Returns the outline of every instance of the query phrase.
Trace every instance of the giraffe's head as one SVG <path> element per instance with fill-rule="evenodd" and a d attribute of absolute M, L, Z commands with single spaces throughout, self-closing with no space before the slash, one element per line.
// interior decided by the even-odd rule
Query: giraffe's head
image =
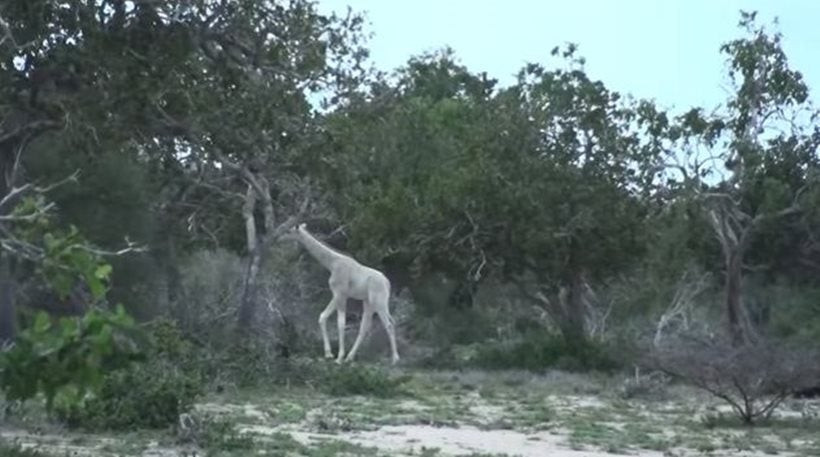
<path fill-rule="evenodd" d="M 306 227 L 306 223 L 298 223 L 300 224 L 295 224 L 291 226 L 286 230 L 281 235 L 280 239 L 284 240 L 295 241 L 299 239 L 300 230 Z"/>

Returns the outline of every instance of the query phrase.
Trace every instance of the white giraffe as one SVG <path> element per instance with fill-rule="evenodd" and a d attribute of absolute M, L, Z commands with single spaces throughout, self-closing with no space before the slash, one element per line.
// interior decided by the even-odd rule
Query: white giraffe
<path fill-rule="evenodd" d="M 392 363 L 396 364 L 399 360 L 395 335 L 395 326 L 389 311 L 390 282 L 384 274 L 377 270 L 363 265 L 351 257 L 333 249 L 313 236 L 306 228 L 306 224 L 302 223 L 291 233 L 292 237 L 299 241 L 316 260 L 331 273 L 328 282 L 332 295 L 332 299 L 320 315 L 318 320 L 323 339 L 325 358 L 333 358 L 326 323 L 333 311 L 337 312 L 339 347 L 336 363 L 349 362 L 353 359 L 370 327 L 374 313 L 378 315 L 389 337 L 392 355 Z M 363 309 L 359 333 L 348 355 L 344 358 L 344 332 L 346 321 L 346 305 L 349 298 L 363 301 Z"/>

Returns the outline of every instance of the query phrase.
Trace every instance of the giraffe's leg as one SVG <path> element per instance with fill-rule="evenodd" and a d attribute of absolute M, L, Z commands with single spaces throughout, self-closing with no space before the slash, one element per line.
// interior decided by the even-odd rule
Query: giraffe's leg
<path fill-rule="evenodd" d="M 339 341 L 338 354 L 336 361 L 338 363 L 342 363 L 344 358 L 345 350 L 344 342 L 346 321 L 346 300 L 340 300 L 337 304 L 336 308 L 337 314 L 338 340 Z"/>
<path fill-rule="evenodd" d="M 324 354 L 325 358 L 331 358 L 333 357 L 326 323 L 333 311 L 337 309 L 338 298 L 334 293 L 334 296 L 320 315 L 318 321 L 323 338 L 324 350 Z"/>
<path fill-rule="evenodd" d="M 373 311 L 367 302 L 364 302 L 362 315 L 359 332 L 355 341 L 345 360 L 348 362 L 352 361 L 364 338 L 368 332 L 372 322 Z"/>
<path fill-rule="evenodd" d="M 399 355 L 397 350 L 397 346 L 395 334 L 395 326 L 386 305 L 377 311 L 379 317 L 388 335 L 390 343 L 392 355 L 392 363 L 395 364 L 399 361 Z"/>

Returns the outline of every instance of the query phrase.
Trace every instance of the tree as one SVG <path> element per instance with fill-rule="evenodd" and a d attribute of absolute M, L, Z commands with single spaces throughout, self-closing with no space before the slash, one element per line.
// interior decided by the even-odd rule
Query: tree
<path fill-rule="evenodd" d="M 751 267 L 750 262 L 771 266 L 771 259 L 795 258 L 796 247 L 811 234 L 806 224 L 807 210 L 814 211 L 804 203 L 815 198 L 818 163 L 817 149 L 820 144 L 820 132 L 816 126 L 804 123 L 817 117 L 808 101 L 808 88 L 799 72 L 790 68 L 786 56 L 781 47 L 780 33 L 771 34 L 755 24 L 755 13 L 742 12 L 739 26 L 750 36 L 725 43 L 720 49 L 728 55 L 729 77 L 736 91 L 722 112 L 705 117 L 700 109 L 693 109 L 681 118 L 683 134 L 697 138 L 711 149 L 710 155 L 726 168 L 727 178 L 709 187 L 698 174 L 694 195 L 702 205 L 721 251 L 724 271 L 725 308 L 729 333 L 734 344 L 742 344 L 755 338 L 742 297 L 744 271 Z"/>
<path fill-rule="evenodd" d="M 179 88 L 180 96 L 190 101 L 180 113 L 163 106 L 157 107 L 164 123 L 182 132 L 181 136 L 204 173 L 199 175 L 211 189 L 242 205 L 239 215 L 244 224 L 248 260 L 238 326 L 245 330 L 253 320 L 258 298 L 256 279 L 265 252 L 281 233 L 306 212 L 309 191 L 304 184 L 304 172 L 298 168 L 298 156 L 310 143 L 312 110 L 307 97 L 309 93 L 325 90 L 338 94 L 357 82 L 360 61 L 366 54 L 358 47 L 360 18 L 351 14 L 347 18 L 327 17 L 318 14 L 311 2 L 292 2 L 286 7 L 273 3 L 247 2 L 217 11 L 214 23 L 210 25 L 206 35 L 218 37 L 216 43 L 206 44 L 191 57 L 202 73 L 190 75 L 191 81 Z M 287 208 L 297 215 L 281 223 L 277 222 L 277 206 Z"/>
<path fill-rule="evenodd" d="M 651 165 L 659 150 L 639 140 L 636 107 L 620 101 L 620 96 L 587 77 L 573 46 L 562 52 L 569 68 L 550 71 L 533 64 L 522 70 L 517 85 L 499 90 L 483 75 L 473 75 L 455 62 L 449 52 L 412 59 L 397 75 L 395 86 L 381 80 L 355 104 L 329 118 L 328 127 L 337 155 L 324 158 L 341 213 L 351 223 L 351 247 L 373 263 L 388 263 L 397 259 L 413 265 L 416 273 L 443 270 L 460 285 L 450 306 L 459 306 L 458 291 L 468 298 L 480 280 L 519 280 L 528 273 L 539 289 L 530 295 L 541 297 L 562 285 L 569 289 L 567 307 L 549 307 L 567 339 L 583 340 L 586 335 L 582 290 L 586 281 L 594 281 L 630 263 L 641 253 L 640 234 L 645 209 L 642 197 L 655 174 Z"/>
<path fill-rule="evenodd" d="M 481 165 L 476 161 L 484 128 L 489 124 L 489 101 L 495 82 L 483 76 L 472 75 L 454 61 L 451 51 L 411 59 L 407 66 L 397 72 L 395 83 L 382 78 L 372 82 L 368 90 L 348 106 L 328 116 L 326 127 L 328 144 L 322 149 L 333 153 L 321 155 L 313 160 L 324 165 L 324 179 L 340 216 L 346 223 L 350 235 L 348 247 L 367 262 L 382 266 L 391 272 L 391 277 L 399 283 L 411 283 L 417 293 L 420 279 L 433 273 L 441 273 L 459 285 L 458 289 L 467 293 L 454 293 L 448 299 L 451 306 L 469 306 L 471 299 L 469 290 L 475 282 L 469 271 L 480 267 L 482 254 L 464 237 L 473 231 L 470 220 L 485 191 L 492 192 L 491 186 L 483 187 Z"/>
<path fill-rule="evenodd" d="M 99 235 L 141 226 L 115 227 L 110 220 L 84 217 L 79 201 L 90 195 L 98 199 L 97 209 L 109 207 L 107 215 L 126 212 L 133 200 L 141 203 L 128 214 L 142 221 L 159 220 L 164 224 L 148 224 L 138 235 L 160 247 L 220 243 L 249 252 L 244 305 L 239 313 L 242 327 L 252 321 L 255 298 L 255 279 L 262 256 L 276 232 L 279 211 L 296 211 L 303 186 L 294 186 L 303 170 L 293 164 L 312 138 L 309 94 L 323 90 L 337 97 L 356 83 L 366 52 L 359 46 L 361 19 L 351 13 L 346 17 L 319 15 L 310 1 L 278 2 L 218 2 L 209 0 L 157 2 L 82 2 L 75 0 L 11 1 L 2 11 L 16 47 L 2 56 L 2 77 L 13 84 L 5 85 L 4 100 L 18 113 L 36 113 L 25 129 L 13 124 L 3 138 L 18 130 L 24 133 L 47 128 L 54 130 L 51 136 L 31 135 L 25 149 L 40 153 L 27 163 L 27 170 L 45 175 L 54 174 L 55 155 L 66 163 L 101 172 L 99 177 L 74 194 L 61 194 L 60 214 Z M 136 172 L 117 183 L 116 170 L 102 167 L 114 158 L 125 159 Z M 172 266 L 176 249 L 154 249 L 155 261 Z M 139 201 L 136 194 L 150 186 L 163 199 Z M 108 181 L 110 187 L 94 190 L 92 183 Z M 231 229 L 245 226 L 245 240 Z M 153 178 L 127 187 L 141 176 Z"/>
<path fill-rule="evenodd" d="M 513 214 L 504 214 L 507 220 L 517 221 L 508 225 L 510 245 L 502 250 L 508 270 L 513 275 L 528 272 L 536 276 L 542 290 L 536 294 L 561 324 L 564 336 L 569 340 L 582 341 L 586 336 L 586 307 L 584 293 L 586 283 L 600 281 L 612 274 L 624 270 L 640 258 L 645 246 L 642 240 L 648 200 L 656 173 L 654 166 L 661 150 L 654 144 L 652 131 L 645 128 L 644 112 L 656 113 L 649 102 L 624 103 L 618 93 L 607 90 L 602 82 L 590 80 L 583 70 L 584 59 L 575 56 L 576 48 L 570 44 L 565 50 L 555 49 L 569 64 L 568 68 L 549 71 L 532 64 L 520 73 L 518 86 L 512 89 L 516 98 L 522 100 L 524 117 L 531 124 L 533 143 L 508 180 L 504 194 L 513 198 L 504 206 L 513 210 Z M 566 288 L 566 299 L 547 300 L 548 293 L 543 287 Z"/>

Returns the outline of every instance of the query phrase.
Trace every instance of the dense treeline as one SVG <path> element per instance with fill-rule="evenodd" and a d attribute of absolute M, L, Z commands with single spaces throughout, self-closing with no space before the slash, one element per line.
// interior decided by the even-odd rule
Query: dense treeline
<path fill-rule="evenodd" d="M 572 353 L 577 366 L 600 367 L 614 362 L 595 348 L 636 348 L 645 336 L 658 342 L 672 331 L 726 331 L 735 345 L 770 337 L 810 340 L 820 336 L 820 133 L 805 81 L 789 64 L 778 35 L 757 23 L 754 13 L 741 13 L 740 37 L 721 46 L 734 92 L 720 107 L 694 107 L 676 114 L 614 91 L 585 74 L 583 52 L 572 45 L 552 49 L 549 61 L 527 64 L 509 87 L 461 65 L 451 50 L 417 56 L 389 75 L 370 69 L 361 16 L 323 16 L 310 1 L 149 1 L 7 0 L 0 9 L 0 231 L 0 339 L 9 342 L 34 324 L 36 311 L 69 316 L 120 304 L 140 322 L 169 317 L 189 341 L 215 352 L 233 343 L 266 346 L 263 358 L 298 353 L 320 354 L 315 319 L 327 302 L 326 273 L 278 236 L 296 221 L 304 221 L 331 244 L 384 271 L 392 281 L 403 348 L 413 360 L 454 361 L 466 345 L 480 346 L 478 358 L 487 363 L 541 367 Z"/>

